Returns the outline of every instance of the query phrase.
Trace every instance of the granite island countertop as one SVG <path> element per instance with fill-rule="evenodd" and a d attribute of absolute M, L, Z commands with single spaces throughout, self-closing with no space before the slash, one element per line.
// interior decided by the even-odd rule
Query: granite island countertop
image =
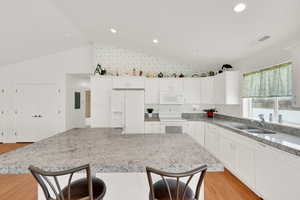
<path fill-rule="evenodd" d="M 143 134 L 121 135 L 120 130 L 108 128 L 107 129 L 99 128 L 87 128 L 83 129 L 75 129 L 62 133 L 8 153 L 0 155 L 0 174 L 9 174 L 28 173 L 28 166 L 33 165 L 47 170 L 54 171 L 63 170 L 90 163 L 94 173 L 98 173 L 105 172 L 109 173 L 122 172 L 145 172 L 145 167 L 148 166 L 163 170 L 174 172 L 180 172 L 185 171 L 207 164 L 210 171 L 223 171 L 223 165 L 213 156 L 186 134 Z"/>

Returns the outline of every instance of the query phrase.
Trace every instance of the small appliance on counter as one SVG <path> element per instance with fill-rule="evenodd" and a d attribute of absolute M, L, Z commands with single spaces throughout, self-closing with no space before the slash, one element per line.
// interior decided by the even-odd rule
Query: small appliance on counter
<path fill-rule="evenodd" d="M 151 118 L 152 118 L 152 114 L 154 110 L 153 108 L 147 108 L 148 117 Z"/>
<path fill-rule="evenodd" d="M 204 109 L 206 110 L 202 110 L 207 113 L 207 117 L 209 118 L 213 118 L 214 117 L 214 113 L 218 111 L 215 109 Z"/>

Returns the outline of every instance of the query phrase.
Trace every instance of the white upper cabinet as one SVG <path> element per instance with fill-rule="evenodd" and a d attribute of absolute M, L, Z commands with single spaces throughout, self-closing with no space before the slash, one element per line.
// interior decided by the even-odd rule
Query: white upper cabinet
<path fill-rule="evenodd" d="M 229 72 L 224 72 L 215 76 L 214 79 L 214 96 L 215 104 L 240 104 L 240 73 L 237 71 L 227 71 Z"/>
<path fill-rule="evenodd" d="M 157 78 L 146 78 L 145 81 L 145 104 L 159 104 L 160 98 L 160 80 Z"/>
<path fill-rule="evenodd" d="M 214 104 L 214 77 L 203 77 L 205 78 L 200 78 L 200 95 L 201 93 L 200 99 L 200 103 L 203 104 Z"/>
<path fill-rule="evenodd" d="M 144 88 L 145 86 L 144 87 L 145 78 L 143 77 L 117 77 L 113 78 L 113 88 L 116 89 L 135 89 Z"/>
<path fill-rule="evenodd" d="M 184 96 L 184 100 L 185 104 L 200 104 L 201 92 L 201 79 L 199 78 L 184 78 L 183 81 Z"/>
<path fill-rule="evenodd" d="M 182 93 L 183 91 L 183 79 L 177 78 L 162 78 L 164 79 L 160 79 L 160 89 L 161 93 L 163 91 L 175 92 L 178 93 Z"/>

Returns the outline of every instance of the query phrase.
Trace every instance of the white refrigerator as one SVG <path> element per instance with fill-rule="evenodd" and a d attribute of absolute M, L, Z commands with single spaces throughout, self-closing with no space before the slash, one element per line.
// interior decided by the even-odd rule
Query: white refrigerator
<path fill-rule="evenodd" d="M 144 90 L 142 89 L 118 89 L 113 91 L 114 95 L 112 97 L 112 102 L 115 102 L 111 105 L 119 105 L 121 104 L 123 106 L 116 106 L 119 108 L 112 106 L 112 110 L 115 115 L 123 116 L 121 121 L 117 120 L 121 118 L 112 115 L 112 124 L 114 124 L 114 127 L 118 127 L 117 123 L 118 124 L 123 128 L 123 133 L 128 134 L 144 134 Z M 117 112 L 122 112 L 122 114 L 121 114 Z"/>

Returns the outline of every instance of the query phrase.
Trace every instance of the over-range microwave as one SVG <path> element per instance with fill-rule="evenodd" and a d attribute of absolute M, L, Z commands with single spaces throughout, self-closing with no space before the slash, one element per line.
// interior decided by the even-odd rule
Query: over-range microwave
<path fill-rule="evenodd" d="M 160 92 L 160 104 L 167 104 L 172 105 L 170 104 L 177 105 L 184 104 L 184 99 L 183 94 L 179 93 L 175 91 L 169 92 L 171 91 L 164 91 Z"/>

